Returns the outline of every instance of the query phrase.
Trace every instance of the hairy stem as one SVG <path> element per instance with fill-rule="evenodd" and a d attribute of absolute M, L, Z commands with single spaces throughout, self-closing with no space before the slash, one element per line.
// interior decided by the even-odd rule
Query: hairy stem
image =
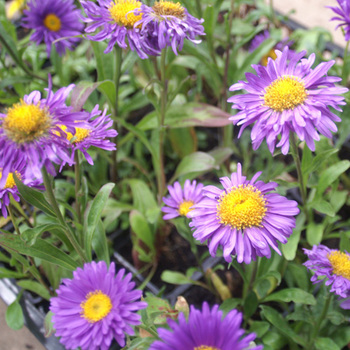
<path fill-rule="evenodd" d="M 161 73 L 161 84 L 162 92 L 161 90 L 160 112 L 158 120 L 159 134 L 159 168 L 157 172 L 158 196 L 158 203 L 161 203 L 165 188 L 165 183 L 164 160 L 164 143 L 165 131 L 164 124 L 166 112 L 167 104 L 167 97 L 168 89 L 166 77 L 166 53 L 167 51 L 166 48 L 162 50 L 161 59 L 160 69 Z"/>
<path fill-rule="evenodd" d="M 113 113 L 115 117 L 118 117 L 119 109 L 119 88 L 121 75 L 122 57 L 122 48 L 117 45 L 116 44 L 115 67 L 115 75 L 114 77 L 116 93 L 116 100 Z M 112 182 L 117 182 L 117 150 L 115 150 L 111 152 L 112 167 L 111 168 L 111 178 Z M 121 132 L 120 127 L 115 121 L 114 124 L 114 129 L 117 129 L 119 133 Z M 113 140 L 114 143 L 117 144 L 117 135 Z"/>
<path fill-rule="evenodd" d="M 291 144 L 291 151 L 296 167 L 298 178 L 299 185 L 302 199 L 304 211 L 306 216 L 306 220 L 309 221 L 307 205 L 307 201 L 306 188 L 304 181 L 301 167 L 301 163 L 297 145 L 296 142 L 295 136 L 293 133 L 290 138 Z"/>
<path fill-rule="evenodd" d="M 330 292 L 325 303 L 324 304 L 323 309 L 311 334 L 309 343 L 308 344 L 306 348 L 306 350 L 312 350 L 314 347 L 315 340 L 318 334 L 322 323 L 326 317 L 332 298 L 333 295 Z"/>

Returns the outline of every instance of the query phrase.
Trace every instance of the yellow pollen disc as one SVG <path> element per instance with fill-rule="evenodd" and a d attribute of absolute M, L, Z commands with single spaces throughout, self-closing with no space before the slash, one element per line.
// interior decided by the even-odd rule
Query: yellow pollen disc
<path fill-rule="evenodd" d="M 194 350 L 220 350 L 219 348 L 210 346 L 202 345 L 203 346 L 195 347 Z"/>
<path fill-rule="evenodd" d="M 72 143 L 78 143 L 82 141 L 88 137 L 90 135 L 91 131 L 87 129 L 81 128 L 76 127 L 75 130 L 76 130 L 75 134 L 73 134 L 69 132 L 66 131 L 67 127 L 64 125 L 58 125 L 59 128 L 65 132 L 67 136 L 66 135 L 67 140 L 71 142 Z M 58 136 L 60 135 L 58 131 L 57 130 L 53 132 Z"/>
<path fill-rule="evenodd" d="M 337 251 L 333 251 L 329 254 L 328 255 L 328 259 L 331 264 L 333 268 L 333 274 L 345 277 L 346 279 L 350 280 L 350 256 L 343 252 Z"/>
<path fill-rule="evenodd" d="M 261 59 L 261 63 L 263 66 L 267 66 L 268 60 L 269 57 L 273 59 L 274 61 L 277 57 L 277 56 L 275 52 L 275 49 L 271 49 L 267 55 L 263 56 L 262 61 Z"/>
<path fill-rule="evenodd" d="M 93 323 L 97 322 L 106 317 L 110 312 L 112 308 L 112 303 L 110 298 L 99 290 L 93 292 L 87 293 L 86 300 L 81 303 L 82 312 L 82 316 L 90 322 Z"/>
<path fill-rule="evenodd" d="M 179 2 L 175 3 L 174 3 L 170 1 L 166 1 L 160 0 L 154 4 L 152 8 L 158 16 L 174 16 L 181 19 L 185 16 L 185 10 Z"/>
<path fill-rule="evenodd" d="M 131 30 L 136 22 L 142 19 L 142 14 L 136 15 L 133 14 L 133 11 L 141 7 L 141 2 L 136 0 L 115 0 L 110 3 L 109 11 L 113 19 L 118 25 L 123 26 Z"/>
<path fill-rule="evenodd" d="M 187 216 L 187 215 L 192 209 L 189 208 L 194 205 L 194 202 L 192 201 L 183 201 L 179 206 L 179 207 L 178 211 L 181 216 Z"/>
<path fill-rule="evenodd" d="M 45 17 L 44 22 L 45 27 L 49 29 L 51 31 L 57 32 L 58 31 L 61 29 L 61 21 L 59 17 L 52 13 L 50 13 Z"/>
<path fill-rule="evenodd" d="M 304 83 L 300 81 L 297 77 L 291 76 L 286 75 L 275 80 L 265 89 L 264 102 L 265 105 L 276 111 L 281 112 L 287 109 L 293 109 L 297 106 L 304 103 L 307 97 L 307 92 L 305 88 Z"/>
<path fill-rule="evenodd" d="M 266 209 L 266 202 L 265 198 L 260 191 L 251 185 L 241 185 L 238 187 L 232 187 L 229 192 L 222 194 L 219 200 L 219 204 L 217 206 L 217 214 L 218 218 L 222 224 L 230 226 L 239 230 L 243 230 L 248 227 L 256 226 L 259 227 L 265 215 Z"/>
<path fill-rule="evenodd" d="M 46 133 L 47 133 L 51 126 L 51 118 L 45 109 L 40 108 L 40 105 L 28 104 L 22 101 L 9 108 L 6 116 L 3 122 L 3 128 L 9 138 L 16 143 L 27 143 L 39 138 Z"/>
<path fill-rule="evenodd" d="M 5 184 L 4 189 L 9 188 L 14 188 L 16 185 L 12 171 L 8 176 Z M 21 174 L 19 172 L 15 171 L 15 173 L 18 179 L 21 180 Z M 2 173 L 0 170 L 0 180 L 2 177 Z"/>

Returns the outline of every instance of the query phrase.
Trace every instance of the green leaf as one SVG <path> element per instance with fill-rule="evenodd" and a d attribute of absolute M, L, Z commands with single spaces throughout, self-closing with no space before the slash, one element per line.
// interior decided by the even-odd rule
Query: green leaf
<path fill-rule="evenodd" d="M 111 79 L 114 75 L 114 69 L 115 61 L 114 52 L 108 53 L 103 53 L 107 46 L 105 42 L 100 42 L 90 41 L 91 45 L 93 49 L 96 61 L 96 66 L 98 78 L 98 81 L 103 81 L 107 79 Z"/>
<path fill-rule="evenodd" d="M 175 174 L 171 180 L 174 180 L 181 176 L 186 175 L 190 173 L 197 172 L 205 172 L 210 170 L 217 166 L 214 158 L 208 154 L 203 152 L 195 152 L 183 158 L 179 165 L 178 165 L 176 169 Z"/>
<path fill-rule="evenodd" d="M 108 183 L 101 188 L 91 203 L 88 207 L 84 215 L 84 227 L 86 232 L 84 237 L 85 239 L 84 246 L 89 259 L 91 260 L 92 256 L 92 245 L 93 237 L 95 233 L 97 225 L 98 225 L 101 218 L 102 212 L 106 204 L 111 192 L 115 185 L 114 183 Z"/>
<path fill-rule="evenodd" d="M 18 272 L 10 270 L 4 267 L 0 267 L 0 278 L 21 278 L 26 277 L 26 274 L 22 273 L 23 272 Z"/>
<path fill-rule="evenodd" d="M 105 80 L 98 82 L 94 83 L 87 81 L 82 81 L 78 83 L 72 91 L 71 104 L 75 111 L 80 111 L 91 94 L 91 93 L 97 89 L 101 91 L 107 98 L 110 104 L 114 106 L 116 101 L 116 97 L 115 86 L 114 82 L 110 80 Z"/>
<path fill-rule="evenodd" d="M 38 237 L 45 231 L 49 232 L 52 230 L 58 230 L 62 232 L 66 229 L 62 226 L 63 225 L 52 223 L 54 224 L 45 224 L 36 226 L 33 228 L 29 228 L 24 231 L 21 235 L 22 239 L 28 243 L 28 245 L 32 246 L 35 242 Z"/>
<path fill-rule="evenodd" d="M 196 151 L 197 149 L 197 143 L 198 143 L 196 135 L 194 128 L 181 128 L 177 129 L 170 129 L 168 133 L 169 139 L 171 143 L 173 149 L 180 158 L 182 158 Z"/>
<path fill-rule="evenodd" d="M 287 243 L 282 245 L 281 249 L 284 257 L 289 261 L 290 261 L 294 260 L 299 242 L 301 233 L 305 220 L 305 215 L 304 213 L 300 213 L 297 218 L 296 221 L 296 227 L 293 232 L 292 234 L 289 238 Z"/>
<path fill-rule="evenodd" d="M 262 321 L 254 321 L 251 325 L 249 329 L 250 334 L 252 332 L 256 333 L 257 337 L 260 338 L 266 334 L 270 327 L 269 323 Z"/>
<path fill-rule="evenodd" d="M 280 302 L 293 302 L 301 304 L 312 305 L 316 305 L 316 300 L 313 295 L 301 289 L 297 288 L 288 288 L 271 294 L 265 298 L 264 298 L 263 302 L 275 301 Z"/>
<path fill-rule="evenodd" d="M 328 338 L 317 338 L 315 342 L 315 346 L 317 350 L 342 350 L 338 346 L 332 339 Z"/>
<path fill-rule="evenodd" d="M 8 306 L 5 317 L 7 325 L 12 329 L 14 330 L 18 330 L 22 328 L 24 324 L 24 318 L 22 309 L 17 299 L 14 302 Z"/>
<path fill-rule="evenodd" d="M 126 181 L 130 186 L 132 192 L 133 200 L 134 207 L 139 211 L 146 217 L 147 221 L 153 224 L 158 220 L 160 210 L 155 199 L 153 194 L 149 188 L 149 187 L 144 181 L 136 179 L 131 179 Z"/>
<path fill-rule="evenodd" d="M 313 222 L 312 222 L 307 226 L 306 235 L 307 241 L 311 246 L 319 244 L 322 240 L 324 228 L 324 225 L 322 224 L 317 224 Z"/>
<path fill-rule="evenodd" d="M 317 200 L 319 201 L 312 202 L 309 206 L 314 209 L 321 213 L 325 214 L 331 217 L 334 217 L 335 215 L 335 211 L 332 205 L 328 202 L 324 200 Z"/>
<path fill-rule="evenodd" d="M 206 104 L 193 102 L 182 105 L 172 105 L 167 109 L 165 119 L 164 125 L 170 128 L 184 128 L 197 126 L 204 127 L 222 127 L 233 123 L 228 119 L 231 115 L 216 107 Z M 158 117 L 157 112 L 154 111 L 145 116 L 136 126 L 141 130 L 158 129 Z"/>
<path fill-rule="evenodd" d="M 145 217 L 138 211 L 133 209 L 130 213 L 130 224 L 133 231 L 136 234 L 137 238 L 147 245 L 147 246 L 151 251 L 151 252 L 155 253 L 155 236 L 152 232 Z"/>
<path fill-rule="evenodd" d="M 30 246 L 25 242 L 20 238 L 22 237 L 8 234 L 0 234 L 0 245 L 3 246 L 7 249 L 13 250 L 18 253 L 29 256 L 39 258 L 57 265 L 63 268 L 70 270 L 74 270 L 79 266 L 71 257 L 64 253 L 61 249 L 57 248 L 49 243 L 42 239 L 37 239 L 34 245 Z"/>
<path fill-rule="evenodd" d="M 172 271 L 166 270 L 161 274 L 161 278 L 164 282 L 172 284 L 180 284 L 178 285 L 187 284 L 192 284 L 195 282 L 194 281 L 190 279 L 185 275 L 183 273 Z"/>
<path fill-rule="evenodd" d="M 311 163 L 307 162 L 302 168 L 303 170 L 303 174 L 308 174 L 320 168 L 325 161 L 331 156 L 339 151 L 340 150 L 336 148 L 333 148 L 326 150 L 318 154 L 313 158 Z M 303 152 L 304 154 L 305 150 L 305 148 Z"/>
<path fill-rule="evenodd" d="M 267 306 L 262 305 L 260 306 L 261 310 L 261 315 L 275 327 L 282 335 L 286 336 L 292 340 L 294 342 L 302 346 L 306 346 L 306 341 L 301 337 L 298 335 L 291 329 L 286 321 L 278 311 L 272 308 Z"/>
<path fill-rule="evenodd" d="M 47 214 L 51 216 L 56 217 L 54 210 L 53 210 L 51 205 L 47 202 L 44 196 L 44 194 L 30 187 L 26 186 L 15 176 L 14 175 L 14 179 L 18 190 L 20 194 L 23 198 L 25 200 L 30 204 L 41 210 Z"/>
<path fill-rule="evenodd" d="M 109 252 L 107 239 L 105 230 L 103 225 L 102 220 L 99 220 L 93 237 L 92 244 L 93 250 L 95 251 L 97 258 L 101 261 L 105 261 L 109 266 L 110 260 L 110 256 Z"/>
<path fill-rule="evenodd" d="M 244 301 L 244 305 L 243 306 L 244 310 L 244 314 L 247 319 L 249 319 L 256 311 L 259 303 L 258 300 L 256 293 L 254 291 L 250 291 L 248 295 Z"/>
<path fill-rule="evenodd" d="M 52 319 L 53 314 L 50 310 L 46 315 L 44 321 L 44 330 L 45 330 L 44 334 L 45 338 L 47 338 L 51 336 L 55 333 L 55 330 L 53 326 Z"/>
<path fill-rule="evenodd" d="M 350 165 L 350 161 L 348 160 L 344 160 L 335 164 L 323 171 L 320 177 L 317 189 L 316 197 L 320 197 L 325 190 L 335 181 L 339 178 L 339 176 L 347 170 L 349 169 Z"/>
<path fill-rule="evenodd" d="M 35 293 L 43 298 L 47 300 L 50 300 L 51 297 L 50 294 L 46 288 L 41 284 L 35 281 L 31 280 L 19 280 L 21 281 L 17 281 L 17 285 L 24 289 L 32 292 Z"/>
<path fill-rule="evenodd" d="M 242 299 L 238 298 L 230 298 L 223 301 L 219 308 L 226 313 L 227 313 L 232 310 L 236 308 L 238 307 L 236 306 L 242 305 Z"/>

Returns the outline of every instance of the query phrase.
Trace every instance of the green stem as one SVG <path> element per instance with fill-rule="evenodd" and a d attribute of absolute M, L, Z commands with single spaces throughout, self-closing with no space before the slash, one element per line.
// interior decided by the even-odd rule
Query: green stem
<path fill-rule="evenodd" d="M 253 285 L 257 274 L 258 268 L 258 263 L 255 259 L 255 261 L 252 261 L 253 266 L 253 270 L 251 272 L 249 280 L 249 283 L 247 283 L 248 281 L 246 280 L 243 286 L 243 291 L 242 295 L 244 300 L 246 298 L 250 290 L 252 290 Z"/>
<path fill-rule="evenodd" d="M 138 289 L 143 290 L 153 277 L 157 269 L 158 264 L 154 263 L 151 270 L 145 279 L 142 283 L 138 288 Z"/>
<path fill-rule="evenodd" d="M 332 299 L 333 294 L 329 293 L 329 295 L 323 307 L 323 309 L 320 316 L 317 321 L 316 326 L 314 327 L 310 337 L 310 340 L 306 348 L 306 350 L 311 350 L 313 349 L 315 340 L 319 332 L 321 325 L 325 318 L 328 312 L 329 307 Z"/>
<path fill-rule="evenodd" d="M 158 196 L 158 203 L 161 203 L 165 188 L 165 183 L 164 160 L 164 143 L 165 131 L 164 124 L 166 112 L 167 102 L 167 95 L 168 89 L 166 77 L 166 55 L 167 51 L 166 48 L 162 50 L 161 57 L 160 69 L 161 75 L 161 82 L 162 92 L 161 90 L 160 113 L 158 118 L 159 138 L 159 168 L 157 172 Z"/>
<path fill-rule="evenodd" d="M 7 209 L 9 213 L 11 220 L 17 234 L 19 235 L 21 234 L 19 228 L 17 224 L 16 219 L 13 213 L 11 204 L 10 203 L 7 207 Z"/>
<path fill-rule="evenodd" d="M 69 226 L 68 226 L 61 213 L 52 188 L 51 183 L 48 172 L 47 171 L 45 167 L 43 167 L 42 172 L 44 185 L 46 190 L 49 202 L 51 205 L 55 213 L 58 220 L 63 227 L 65 227 L 65 232 L 67 237 L 78 254 L 81 258 L 82 262 L 86 262 L 87 260 L 85 252 L 83 250 L 77 241 L 75 236 L 73 232 Z"/>
<path fill-rule="evenodd" d="M 301 167 L 301 163 L 297 145 L 296 142 L 295 136 L 293 133 L 290 138 L 291 148 L 291 152 L 296 165 L 296 167 L 298 178 L 299 185 L 303 204 L 304 211 L 306 216 L 306 221 L 308 222 L 309 220 L 307 204 L 306 186 L 305 185 L 304 181 Z"/>
<path fill-rule="evenodd" d="M 119 90 L 121 74 L 122 58 L 122 48 L 117 45 L 114 47 L 116 48 L 115 57 L 115 73 L 114 77 L 116 93 L 116 100 L 113 113 L 115 117 L 118 117 L 119 109 Z M 111 178 L 112 182 L 117 182 L 117 150 L 115 150 L 111 152 L 112 167 L 111 168 Z M 120 131 L 121 126 L 115 122 L 114 123 L 114 129 L 118 130 L 119 134 L 121 133 L 121 129 Z M 113 140 L 114 143 L 117 144 L 117 135 Z"/>
<path fill-rule="evenodd" d="M 81 206 L 81 198 L 82 194 L 80 190 L 81 190 L 81 169 L 79 155 L 78 151 L 76 151 L 74 157 L 75 165 L 74 163 L 75 179 L 75 203 L 78 220 L 79 224 L 83 225 Z M 80 245 L 84 244 L 83 243 L 83 238 L 81 233 L 79 236 L 80 241 Z"/>
<path fill-rule="evenodd" d="M 343 61 L 342 74 L 342 83 L 345 87 L 347 84 L 348 72 L 347 61 L 348 57 L 349 41 L 347 41 L 344 51 Z"/>
<path fill-rule="evenodd" d="M 223 77 L 223 84 L 222 101 L 221 106 L 222 110 L 226 112 L 228 104 L 227 102 L 228 80 L 227 82 L 228 77 L 228 73 L 230 64 L 230 54 L 232 43 L 232 38 L 231 31 L 234 15 L 234 6 L 235 0 L 231 0 L 231 7 L 228 22 L 228 29 L 226 41 L 227 45 L 225 55 L 225 63 Z M 233 124 L 228 124 L 230 125 L 225 126 L 223 130 L 223 143 L 224 147 L 231 147 L 233 138 Z"/>

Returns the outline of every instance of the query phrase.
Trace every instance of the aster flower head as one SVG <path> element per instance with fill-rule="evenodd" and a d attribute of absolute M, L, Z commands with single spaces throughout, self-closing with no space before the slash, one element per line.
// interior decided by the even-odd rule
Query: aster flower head
<path fill-rule="evenodd" d="M 92 159 L 87 150 L 92 146 L 109 151 L 115 150 L 116 148 L 115 144 L 106 138 L 112 138 L 118 135 L 117 131 L 110 128 L 113 126 L 113 122 L 109 116 L 111 115 L 106 115 L 106 108 L 103 112 L 99 110 L 99 106 L 97 104 L 89 115 L 89 118 L 85 121 L 87 122 L 86 127 L 76 127 L 74 133 L 66 132 L 67 127 L 64 125 L 59 126 L 66 134 L 67 139 L 70 143 L 69 147 L 72 151 L 71 156 L 71 162 L 74 162 L 74 155 L 77 150 L 81 151 L 90 165 L 94 164 Z M 65 165 L 63 162 L 61 167 Z"/>
<path fill-rule="evenodd" d="M 73 112 L 72 107 L 67 107 L 65 102 L 74 85 L 65 86 L 53 94 L 50 78 L 47 93 L 47 98 L 42 98 L 40 91 L 34 91 L 24 97 L 20 102 L 15 104 L 4 113 L 0 113 L 0 166 L 3 176 L 0 180 L 0 187 L 4 185 L 7 177 L 17 160 L 22 159 L 26 162 L 25 177 L 30 178 L 34 176 L 36 178 L 41 178 L 41 168 L 46 167 L 51 174 L 55 176 L 55 170 L 52 163 L 61 164 L 63 161 L 72 164 L 68 152 L 68 147 L 69 143 L 66 139 L 59 126 L 66 125 L 69 132 L 74 132 L 74 127 L 85 126 L 85 120 L 88 115 L 86 112 Z"/>
<path fill-rule="evenodd" d="M 165 47 L 170 46 L 175 54 L 182 50 L 184 43 L 184 39 L 189 40 L 195 44 L 199 44 L 201 40 L 195 38 L 198 36 L 205 35 L 203 26 L 201 24 L 205 21 L 201 18 L 200 20 L 189 14 L 188 10 L 178 2 L 174 2 L 165 0 L 157 0 L 151 8 L 145 5 L 141 5 L 140 12 L 142 15 L 142 19 L 137 22 L 137 26 L 142 24 L 142 30 L 147 29 L 150 34 L 157 40 L 157 44 L 160 50 L 164 49 Z"/>
<path fill-rule="evenodd" d="M 191 306 L 188 321 L 182 313 L 179 315 L 178 322 L 168 319 L 168 324 L 171 330 L 167 330 L 163 328 L 158 329 L 158 333 L 161 339 L 151 344 L 150 350 L 227 350 L 260 350 L 264 348 L 260 345 L 256 347 L 249 344 L 257 337 L 254 333 L 244 336 L 245 331 L 241 328 L 242 318 L 242 314 L 236 310 L 232 310 L 223 317 L 223 311 L 219 310 L 219 305 L 214 305 L 211 310 L 207 303 L 203 303 L 202 310 L 198 310 Z"/>
<path fill-rule="evenodd" d="M 234 103 L 232 108 L 240 110 L 237 114 L 231 117 L 233 124 L 242 125 L 239 133 L 239 137 L 247 126 L 253 124 L 251 135 L 253 150 L 258 149 L 265 137 L 270 153 L 274 152 L 275 147 L 281 147 L 282 154 L 287 154 L 289 149 L 289 139 L 290 133 L 296 133 L 299 139 L 306 142 L 307 146 L 314 152 L 315 148 L 314 141 L 320 139 L 320 134 L 330 138 L 337 129 L 335 122 L 342 120 L 329 108 L 331 107 L 338 111 L 342 111 L 339 105 L 345 105 L 344 97 L 338 95 L 345 93 L 348 89 L 335 86 L 335 83 L 341 81 L 341 78 L 327 75 L 328 70 L 332 67 L 335 61 L 323 62 L 313 69 L 311 67 L 315 60 L 315 54 L 311 54 L 308 59 L 302 59 L 306 52 L 295 53 L 291 59 L 289 55 L 290 49 L 286 46 L 283 51 L 276 50 L 276 61 L 269 58 L 267 66 L 257 65 L 252 65 L 257 74 L 246 73 L 247 82 L 240 81 L 230 87 L 230 91 L 245 89 L 248 93 L 244 95 L 236 95 L 229 98 L 228 102 Z"/>
<path fill-rule="evenodd" d="M 26 162 L 22 159 L 17 159 L 13 164 L 13 166 L 7 176 L 4 183 L 0 188 L 0 207 L 3 217 L 7 217 L 8 213 L 7 211 L 7 207 L 10 203 L 10 194 L 18 203 L 20 200 L 19 193 L 14 179 L 15 175 L 25 186 L 32 187 L 39 189 L 43 189 L 42 183 L 41 179 L 36 179 L 32 177 L 26 177 L 25 174 Z M 0 180 L 2 177 L 2 172 L 0 168 Z"/>
<path fill-rule="evenodd" d="M 82 18 L 88 25 L 85 30 L 88 34 L 94 32 L 97 28 L 101 28 L 100 32 L 94 36 L 90 35 L 88 37 L 90 40 L 99 41 L 109 40 L 105 53 L 111 52 L 115 44 L 125 49 L 129 46 L 131 50 L 136 52 L 142 59 L 148 58 L 149 55 L 159 55 L 159 50 L 155 47 L 146 30 L 141 33 L 141 28 L 135 24 L 141 19 L 142 14 L 135 12 L 141 7 L 142 3 L 137 0 L 97 0 L 97 4 L 91 1 L 80 1 L 88 18 Z"/>
<path fill-rule="evenodd" d="M 163 202 L 167 205 L 162 207 L 162 211 L 167 214 L 163 216 L 163 220 L 168 220 L 180 216 L 188 216 L 188 213 L 192 210 L 192 206 L 200 202 L 203 197 L 202 192 L 203 185 L 200 182 L 197 186 L 195 179 L 192 183 L 187 179 L 184 184 L 183 190 L 179 182 L 175 182 L 173 186 L 168 185 L 168 189 L 170 196 L 166 197 L 163 197 Z"/>
<path fill-rule="evenodd" d="M 339 27 L 343 27 L 345 34 L 345 40 L 348 41 L 350 40 L 350 4 L 348 0 L 337 0 L 339 7 L 338 9 L 338 7 L 326 6 L 331 9 L 335 12 L 336 16 L 331 18 L 331 21 L 340 21 L 340 23 L 336 26 L 336 30 Z"/>
<path fill-rule="evenodd" d="M 80 21 L 80 10 L 76 8 L 73 0 L 29 0 L 27 3 L 28 9 L 24 10 L 24 17 L 22 21 L 22 26 L 35 30 L 30 39 L 38 45 L 43 42 L 46 44 L 48 57 L 50 56 L 52 43 L 58 39 L 70 37 L 59 41 L 54 44 L 59 55 L 63 55 L 66 51 L 66 49 L 72 50 L 76 44 L 80 39 L 71 36 L 76 36 L 82 34 L 83 25 Z"/>
<path fill-rule="evenodd" d="M 108 269 L 105 261 L 85 263 L 83 269 L 79 268 L 73 272 L 73 279 L 63 279 L 62 283 L 57 291 L 57 297 L 51 298 L 50 303 L 50 310 L 54 314 L 52 318 L 57 337 L 61 337 L 60 342 L 65 345 L 66 349 L 75 349 L 79 347 L 83 350 L 108 350 L 114 338 L 121 347 L 125 346 L 125 334 L 133 335 L 134 331 L 131 326 L 140 324 L 140 316 L 134 312 L 146 307 L 148 303 L 136 301 L 141 298 L 142 292 L 134 289 L 135 283 L 131 281 L 131 273 L 124 276 L 126 270 L 122 269 L 115 275 L 115 264 L 111 263 Z"/>
<path fill-rule="evenodd" d="M 262 57 L 261 62 L 262 65 L 265 66 L 267 65 L 268 59 L 270 56 L 273 60 L 277 58 L 275 51 L 276 49 L 282 51 L 286 46 L 290 47 L 293 45 L 293 41 L 289 41 L 288 37 L 277 43 L 274 48 L 271 49 L 267 54 Z M 252 52 L 258 48 L 259 46 L 263 45 L 265 41 L 271 38 L 271 33 L 267 30 L 266 30 L 261 33 L 255 36 L 253 39 L 249 48 L 249 51 Z M 295 53 L 293 50 L 289 50 L 289 54 L 288 59 L 291 59 L 292 57 Z"/>
<path fill-rule="evenodd" d="M 314 275 L 310 278 L 313 283 L 318 283 L 324 280 L 326 285 L 331 285 L 330 291 L 344 298 L 349 297 L 350 295 L 350 255 L 346 252 L 342 252 L 338 250 L 330 249 L 322 244 L 312 246 L 312 250 L 303 249 L 305 254 L 308 256 L 308 261 L 303 264 L 310 270 L 314 271 Z M 324 277 L 321 280 L 320 277 Z"/>
<path fill-rule="evenodd" d="M 278 242 L 287 243 L 287 239 L 295 226 L 295 217 L 299 212 L 296 202 L 288 199 L 276 193 L 269 193 L 279 186 L 274 182 L 266 183 L 257 180 L 261 172 L 256 173 L 251 180 L 247 180 L 242 174 L 241 164 L 237 163 L 237 171 L 229 177 L 222 177 L 220 181 L 224 190 L 212 185 L 204 187 L 202 191 L 204 198 L 200 203 L 196 204 L 188 215 L 193 220 L 190 224 L 194 231 L 194 237 L 202 243 L 208 241 L 209 252 L 214 257 L 219 246 L 223 247 L 223 256 L 228 263 L 232 261 L 231 255 L 235 254 L 239 263 L 244 262 L 248 264 L 258 256 L 271 258 L 270 245 L 279 255 Z"/>

